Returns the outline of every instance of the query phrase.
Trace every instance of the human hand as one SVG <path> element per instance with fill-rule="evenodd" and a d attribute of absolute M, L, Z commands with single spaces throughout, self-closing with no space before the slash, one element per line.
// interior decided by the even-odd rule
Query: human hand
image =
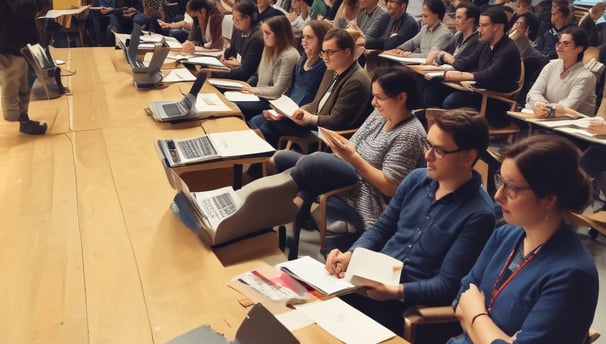
<path fill-rule="evenodd" d="M 403 294 L 401 291 L 403 287 L 402 285 L 392 286 L 388 286 L 381 283 L 376 284 L 363 286 L 366 288 L 366 295 L 370 298 L 378 301 L 395 300 L 400 299 Z"/>
<path fill-rule="evenodd" d="M 533 111 L 536 117 L 539 118 L 546 118 L 549 116 L 550 110 L 547 103 L 542 102 L 538 101 L 534 103 L 533 107 Z"/>
<path fill-rule="evenodd" d="M 337 278 L 342 278 L 345 276 L 345 272 L 351 259 L 352 252 L 350 251 L 343 253 L 338 249 L 334 249 L 330 251 L 327 257 L 325 266 L 327 271 L 332 275 L 339 277 Z"/>
<path fill-rule="evenodd" d="M 344 160 L 350 162 L 357 153 L 354 146 L 350 142 L 349 140 L 336 132 L 325 128 L 319 128 L 320 137 L 331 149 L 335 155 Z"/>
<path fill-rule="evenodd" d="M 186 40 L 182 45 L 182 52 L 190 54 L 193 54 L 195 50 L 195 46 L 193 42 L 188 40 Z"/>
<path fill-rule="evenodd" d="M 430 65 L 439 65 L 438 60 L 438 55 L 442 52 L 439 50 L 434 50 L 427 55 L 425 62 L 425 64 Z"/>
<path fill-rule="evenodd" d="M 242 85 L 242 92 L 244 93 L 251 94 L 255 94 L 255 88 L 248 84 L 243 82 Z"/>
<path fill-rule="evenodd" d="M 100 9 L 100 13 L 104 15 L 111 13 L 113 10 L 113 8 L 109 7 L 103 7 Z"/>
<path fill-rule="evenodd" d="M 485 296 L 482 291 L 480 291 L 474 283 L 470 283 L 469 287 L 466 291 L 462 293 L 458 303 L 456 313 L 461 316 L 468 321 L 471 321 L 474 316 L 481 313 L 487 313 L 485 306 Z"/>
<path fill-rule="evenodd" d="M 587 128 L 587 131 L 592 134 L 599 135 L 606 135 L 606 122 L 600 117 L 595 117 L 597 118 L 593 118 L 590 120 L 590 124 Z"/>
<path fill-rule="evenodd" d="M 171 27 L 171 23 L 168 23 L 160 19 L 157 19 L 157 22 L 159 26 L 163 29 L 170 29 Z"/>
<path fill-rule="evenodd" d="M 314 118 L 318 118 L 316 117 L 318 116 L 314 115 L 307 111 L 301 108 L 295 110 L 290 119 L 294 122 L 302 126 L 311 125 L 311 124 L 315 124 L 317 123 L 317 119 L 316 119 L 314 123 Z"/>
<path fill-rule="evenodd" d="M 269 121 L 274 121 L 281 120 L 284 116 L 278 112 L 274 110 L 263 110 L 262 115 L 263 113 L 264 118 Z"/>

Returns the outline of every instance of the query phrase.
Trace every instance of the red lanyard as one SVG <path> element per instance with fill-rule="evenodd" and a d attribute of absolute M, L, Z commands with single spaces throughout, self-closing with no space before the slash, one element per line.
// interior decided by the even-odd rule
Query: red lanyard
<path fill-rule="evenodd" d="M 489 314 L 491 313 L 492 307 L 497 297 L 501 292 L 520 272 L 529 262 L 533 260 L 538 252 L 539 252 L 543 245 L 540 245 L 533 249 L 527 256 L 523 258 L 523 261 L 513 273 L 505 280 L 501 286 L 497 288 L 498 283 L 503 277 L 504 272 L 508 269 L 514 258 L 517 251 L 520 247 L 520 242 L 525 237 L 522 237 L 514 247 L 501 271 L 500 272 L 493 286 L 490 301 L 487 308 Z"/>

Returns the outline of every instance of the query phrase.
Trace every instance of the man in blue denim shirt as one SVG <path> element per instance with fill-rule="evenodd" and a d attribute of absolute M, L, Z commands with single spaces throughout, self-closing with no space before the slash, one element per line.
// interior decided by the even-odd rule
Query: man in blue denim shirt
<path fill-rule="evenodd" d="M 331 251 L 327 258 L 326 268 L 332 274 L 343 277 L 353 250 L 359 246 L 382 252 L 404 262 L 399 286 L 378 285 L 365 288 L 366 295 L 352 294 L 342 298 L 399 335 L 403 333 L 402 313 L 405 308 L 415 305 L 449 305 L 455 296 L 461 279 L 471 268 L 493 230 L 495 223 L 495 205 L 481 186 L 481 176 L 472 169 L 480 153 L 486 149 L 488 142 L 488 129 L 484 119 L 458 110 L 451 110 L 436 117 L 428 132 L 425 154 L 428 168 L 415 170 L 406 177 L 376 224 L 368 229 L 345 254 L 337 249 Z"/>

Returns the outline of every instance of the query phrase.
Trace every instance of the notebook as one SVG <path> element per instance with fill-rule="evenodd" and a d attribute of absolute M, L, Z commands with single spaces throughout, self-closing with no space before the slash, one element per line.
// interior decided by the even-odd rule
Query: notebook
<path fill-rule="evenodd" d="M 213 133 L 203 136 L 186 139 L 176 140 L 170 139 L 158 140 L 158 146 L 163 157 L 171 168 L 205 161 L 231 157 L 246 156 L 270 156 L 276 150 L 252 130 L 235 131 Z"/>

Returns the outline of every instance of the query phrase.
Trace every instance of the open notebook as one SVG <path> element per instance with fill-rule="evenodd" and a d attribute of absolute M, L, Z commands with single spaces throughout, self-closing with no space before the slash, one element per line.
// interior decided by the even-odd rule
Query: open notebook
<path fill-rule="evenodd" d="M 252 130 L 234 131 L 213 133 L 203 136 L 180 140 L 170 139 L 158 140 L 157 143 L 163 158 L 167 161 L 168 166 L 173 167 L 196 163 L 209 160 L 213 160 L 232 157 L 257 156 L 270 156 L 276 150 Z"/>

